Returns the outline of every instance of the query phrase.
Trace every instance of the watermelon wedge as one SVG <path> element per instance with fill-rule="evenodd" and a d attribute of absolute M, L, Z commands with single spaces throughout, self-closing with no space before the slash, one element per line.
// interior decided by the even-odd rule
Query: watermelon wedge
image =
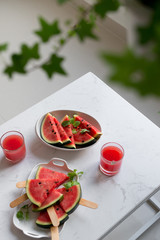
<path fill-rule="evenodd" d="M 47 210 L 42 210 L 44 211 L 41 211 L 36 221 L 36 224 L 41 227 L 46 228 L 50 228 L 52 225 L 50 218 L 47 212 Z M 57 214 L 60 224 L 60 225 L 64 223 L 69 217 L 68 216 L 65 212 L 60 206 L 59 204 L 55 204 L 54 206 L 56 214 Z"/>
<path fill-rule="evenodd" d="M 62 143 L 63 144 L 67 144 L 71 142 L 71 141 L 67 134 L 63 128 L 58 120 L 53 116 L 54 121 L 56 126 L 57 126 L 58 132 L 59 132 Z"/>
<path fill-rule="evenodd" d="M 81 196 L 81 188 L 79 184 L 77 185 L 75 185 L 67 189 L 66 188 L 62 188 L 56 190 L 63 194 L 63 198 L 60 202 L 59 205 L 60 203 L 60 205 L 66 213 L 70 214 L 71 213 L 78 207 L 78 204 L 80 200 Z"/>
<path fill-rule="evenodd" d="M 48 143 L 51 144 L 58 146 L 63 144 L 62 143 L 59 132 L 58 131 L 57 127 L 54 121 L 53 117 L 49 112 L 45 117 L 42 122 L 40 131 L 41 133 L 42 138 Z"/>
<path fill-rule="evenodd" d="M 28 197 L 31 201 L 33 203 L 40 207 L 45 200 L 48 196 L 50 192 L 55 185 L 55 184 L 54 180 L 50 179 L 28 179 L 26 183 L 26 192 Z"/>
<path fill-rule="evenodd" d="M 49 193 L 47 198 L 46 199 L 41 205 L 40 207 L 39 207 L 35 205 L 33 205 L 32 210 L 35 211 L 40 211 L 48 207 L 49 207 L 54 204 L 58 201 L 63 198 L 63 194 L 62 194 L 55 189 L 52 189 L 50 193 Z"/>
<path fill-rule="evenodd" d="M 51 179 L 53 180 L 55 185 L 54 184 L 54 188 L 58 187 L 59 186 L 69 179 L 69 177 L 64 173 L 59 172 L 51 170 L 52 169 L 48 169 L 44 167 L 40 166 L 37 171 L 36 174 L 36 179 Z"/>
<path fill-rule="evenodd" d="M 85 147 L 91 145 L 95 142 L 96 142 L 96 139 L 89 134 L 85 131 L 79 127 L 73 129 L 75 129 L 74 137 L 74 141 L 77 146 L 81 147 Z"/>
<path fill-rule="evenodd" d="M 99 138 L 102 134 L 103 133 L 94 126 L 83 118 L 78 115 L 75 114 L 74 116 L 74 120 L 77 121 L 81 122 L 80 123 L 79 127 L 82 129 L 86 129 L 90 132 L 88 132 L 91 136 L 95 138 Z"/>
<path fill-rule="evenodd" d="M 69 124 L 69 117 L 68 115 L 64 115 L 66 116 L 62 119 L 61 123 L 64 129 L 71 141 L 71 143 L 69 143 L 63 146 L 64 147 L 72 149 L 75 149 L 76 147 L 74 140 L 73 134 L 72 131 L 72 126 L 73 125 Z M 65 123 L 68 122 L 68 125 L 65 126 L 64 122 Z"/>

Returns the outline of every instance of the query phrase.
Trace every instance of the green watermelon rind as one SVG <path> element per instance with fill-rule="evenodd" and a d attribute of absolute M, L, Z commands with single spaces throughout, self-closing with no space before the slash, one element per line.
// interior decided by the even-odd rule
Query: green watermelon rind
<path fill-rule="evenodd" d="M 43 126 L 48 115 L 52 115 L 48 113 L 49 114 L 46 114 L 41 124 L 40 131 L 41 136 L 43 140 L 49 144 L 56 146 L 61 146 L 62 144 L 61 140 L 60 139 L 55 141 L 51 141 L 46 138 L 43 132 Z"/>
<path fill-rule="evenodd" d="M 37 219 L 36 222 L 36 224 L 40 227 L 45 228 L 49 228 L 54 225 L 52 223 L 51 221 L 49 222 L 47 222 L 41 221 Z M 69 219 L 69 217 L 67 213 L 65 212 L 63 216 L 62 215 L 60 219 L 59 217 L 59 226 L 63 224 L 63 223 Z"/>
<path fill-rule="evenodd" d="M 81 198 L 82 194 L 81 187 L 79 183 L 78 185 L 76 185 L 78 188 L 78 194 L 76 199 L 73 205 L 69 208 L 64 210 L 67 214 L 70 214 L 74 212 L 79 205 L 79 202 Z M 62 205 L 61 207 L 63 208 Z"/>
<path fill-rule="evenodd" d="M 96 141 L 96 139 L 91 136 L 91 138 L 87 141 L 83 142 L 79 141 L 80 142 L 76 141 L 75 142 L 76 146 L 81 147 L 86 147 L 91 145 L 95 143 Z"/>

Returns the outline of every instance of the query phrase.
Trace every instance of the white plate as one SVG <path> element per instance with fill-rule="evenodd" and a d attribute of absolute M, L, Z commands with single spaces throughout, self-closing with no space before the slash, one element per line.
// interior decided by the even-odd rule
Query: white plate
<path fill-rule="evenodd" d="M 16 209 L 13 216 L 13 222 L 16 227 L 21 230 L 22 230 L 25 235 L 35 238 L 39 238 L 46 237 L 50 238 L 50 229 L 44 229 L 40 227 L 37 226 L 35 222 L 39 214 L 38 212 L 32 212 L 31 208 L 29 208 L 29 219 L 20 221 L 16 216 L 17 212 L 19 211 L 21 207 L 31 202 L 29 201 L 31 200 L 27 200 L 16 208 Z M 62 172 L 67 174 L 67 173 L 72 171 L 68 166 L 65 160 L 58 158 L 52 158 L 49 163 L 46 164 L 42 163 L 36 165 L 32 170 L 28 178 L 29 179 L 34 179 L 35 177 L 36 172 L 39 166 L 42 166 L 53 170 Z M 67 222 L 65 223 L 59 227 L 59 232 L 60 234 L 62 230 Z M 23 190 L 22 193 L 23 195 L 25 192 L 25 190 Z M 76 180 L 79 181 L 79 179 Z M 69 220 L 70 219 L 66 220 L 69 221 Z"/>
<path fill-rule="evenodd" d="M 74 110 L 57 110 L 49 112 L 60 121 L 63 119 L 66 114 L 70 116 L 73 116 L 74 114 L 78 114 L 79 116 L 83 118 L 94 126 L 100 131 L 101 131 L 101 127 L 99 123 L 95 118 L 90 115 L 86 114 L 86 113 Z M 36 133 L 38 137 L 43 143 L 52 148 L 60 150 L 69 151 L 74 151 L 83 150 L 93 146 L 97 143 L 99 139 L 96 140 L 96 142 L 86 147 L 82 147 L 74 149 L 70 149 L 56 146 L 50 144 L 44 141 L 42 137 L 41 136 L 40 130 L 42 122 L 47 113 L 38 119 L 38 120 L 35 127 Z"/>

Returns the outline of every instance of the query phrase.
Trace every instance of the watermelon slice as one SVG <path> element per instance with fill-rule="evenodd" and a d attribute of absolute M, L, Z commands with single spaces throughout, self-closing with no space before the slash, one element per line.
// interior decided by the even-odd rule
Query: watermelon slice
<path fill-rule="evenodd" d="M 51 190 L 55 185 L 55 184 L 54 180 L 50 179 L 28 179 L 26 183 L 26 192 L 28 197 L 31 201 L 33 203 L 40 207 L 45 200 L 48 196 Z"/>
<path fill-rule="evenodd" d="M 63 198 L 60 202 L 59 205 L 60 203 L 60 205 L 66 213 L 70 214 L 71 213 L 78 207 L 78 204 L 80 200 L 81 196 L 81 188 L 79 184 L 77 185 L 75 185 L 67 189 L 66 188 L 62 188 L 56 190 L 63 194 Z"/>
<path fill-rule="evenodd" d="M 59 132 L 62 143 L 63 144 L 67 144 L 71 142 L 70 138 L 68 136 L 63 128 L 58 120 L 53 116 L 54 121 L 57 127 L 58 131 Z"/>
<path fill-rule="evenodd" d="M 80 123 L 79 127 L 82 129 L 86 129 L 90 132 L 88 132 L 91 136 L 95 138 L 99 138 L 102 134 L 103 133 L 90 123 L 78 115 L 75 114 L 74 116 L 74 120 L 76 121 L 80 121 Z"/>
<path fill-rule="evenodd" d="M 47 210 L 42 210 L 44 211 L 41 211 L 39 216 L 36 221 L 36 224 L 41 227 L 48 228 L 50 228 L 52 225 L 50 218 L 47 212 Z M 59 204 L 55 204 L 54 206 L 56 214 L 57 214 L 60 224 L 60 225 L 64 223 L 69 217 L 68 216 L 65 212 L 60 206 Z"/>
<path fill-rule="evenodd" d="M 63 146 L 64 147 L 72 149 L 75 149 L 76 147 L 74 140 L 73 134 L 72 131 L 72 125 L 70 124 L 69 123 L 66 127 L 65 125 L 63 126 L 63 123 L 69 121 L 69 116 L 68 115 L 64 115 L 66 116 L 62 119 L 61 123 L 62 125 L 64 129 L 71 141 L 71 143 L 69 143 Z"/>
<path fill-rule="evenodd" d="M 49 193 L 47 198 L 46 199 L 41 205 L 40 207 L 39 207 L 35 205 L 33 205 L 32 210 L 35 211 L 39 211 L 51 206 L 52 205 L 54 204 L 62 198 L 63 198 L 63 194 L 62 194 L 55 189 L 52 189 L 50 193 Z"/>
<path fill-rule="evenodd" d="M 69 177 L 64 173 L 59 172 L 51 170 L 52 169 L 48 169 L 44 167 L 40 166 L 37 171 L 36 174 L 36 179 L 50 179 L 54 180 L 54 184 L 55 184 L 54 188 L 58 187 L 59 186 L 69 179 Z"/>
<path fill-rule="evenodd" d="M 59 132 L 58 131 L 57 127 L 54 121 L 53 116 L 49 113 L 48 113 L 43 120 L 41 126 L 41 130 L 40 130 L 42 138 L 48 143 L 50 144 L 57 145 L 57 146 L 62 145 L 62 143 Z"/>
<path fill-rule="evenodd" d="M 74 141 L 77 146 L 81 147 L 85 147 L 90 145 L 94 143 L 95 141 L 96 143 L 96 139 L 86 132 L 82 131 L 85 130 L 80 128 L 80 127 L 74 128 L 75 130 L 74 137 Z"/>

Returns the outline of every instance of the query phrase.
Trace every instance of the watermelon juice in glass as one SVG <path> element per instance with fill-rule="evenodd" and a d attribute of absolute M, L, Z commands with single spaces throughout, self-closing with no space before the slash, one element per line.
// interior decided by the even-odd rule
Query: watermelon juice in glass
<path fill-rule="evenodd" d="M 102 146 L 100 154 L 101 154 L 100 159 L 100 169 L 102 172 L 103 173 L 108 176 L 112 176 L 118 173 L 120 169 L 122 162 L 122 161 L 124 154 L 124 150 L 122 146 L 120 144 L 112 142 L 108 142 L 110 143 L 107 143 Z"/>
<path fill-rule="evenodd" d="M 26 153 L 26 149 L 23 135 L 20 132 L 16 131 L 9 131 L 2 135 L 2 136 L 0 140 L 0 144 L 3 150 L 5 156 L 7 160 L 8 160 L 13 163 L 16 163 L 20 161 L 25 157 Z"/>

